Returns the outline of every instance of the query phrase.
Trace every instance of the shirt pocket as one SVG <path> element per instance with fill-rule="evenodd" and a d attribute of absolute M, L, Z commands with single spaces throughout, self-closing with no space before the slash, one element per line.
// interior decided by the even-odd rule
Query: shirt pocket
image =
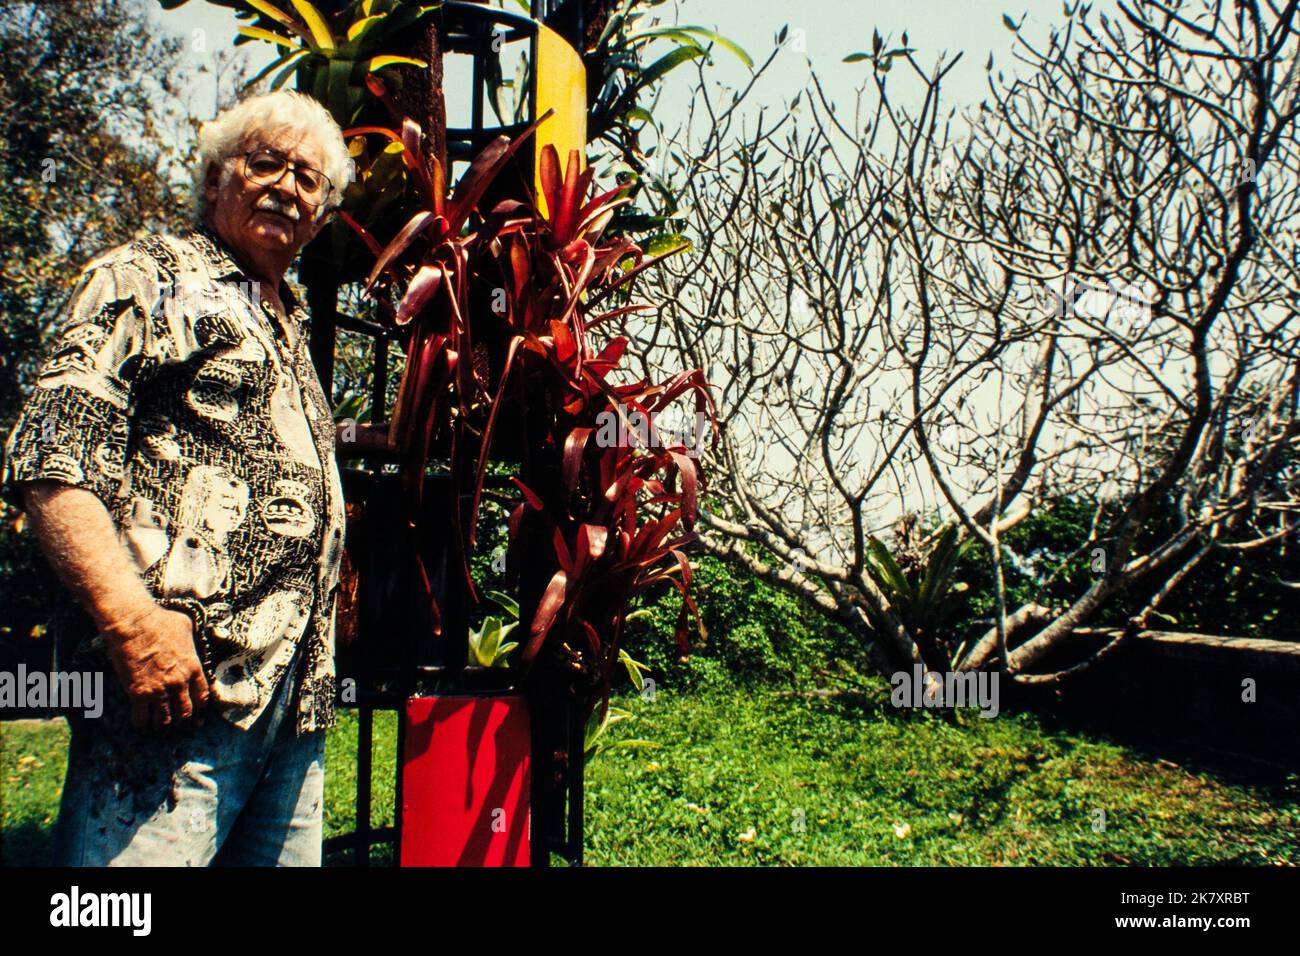
<path fill-rule="evenodd" d="M 256 393 L 260 376 L 268 360 L 266 349 L 248 329 L 226 312 L 209 312 L 193 318 L 193 332 L 197 350 L 189 357 L 186 389 L 181 401 L 190 411 L 204 420 L 230 425 L 238 419 Z"/>

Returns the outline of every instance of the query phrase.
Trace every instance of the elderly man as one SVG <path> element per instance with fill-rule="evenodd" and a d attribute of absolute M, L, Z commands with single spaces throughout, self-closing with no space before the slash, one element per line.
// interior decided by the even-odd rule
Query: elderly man
<path fill-rule="evenodd" d="M 318 102 L 296 93 L 282 92 L 247 100 L 202 127 L 195 190 L 197 226 L 183 236 L 153 235 L 120 246 L 87 263 L 66 316 L 6 450 L 3 496 L 26 511 L 45 554 L 86 615 L 75 653 L 63 668 L 112 668 L 101 719 L 72 717 L 72 744 L 56 834 L 56 854 L 63 865 L 320 865 L 324 731 L 334 722 L 333 611 L 344 524 L 332 412 L 308 356 L 304 310 L 282 278 L 298 252 L 321 229 L 354 173 L 340 129 Z"/>

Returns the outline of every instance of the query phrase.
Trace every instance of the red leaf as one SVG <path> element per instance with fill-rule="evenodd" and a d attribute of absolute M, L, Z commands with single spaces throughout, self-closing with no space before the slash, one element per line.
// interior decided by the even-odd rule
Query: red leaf
<path fill-rule="evenodd" d="M 408 286 L 405 294 L 400 302 L 395 321 L 398 326 L 406 325 L 414 315 L 418 315 L 437 292 L 441 284 L 445 268 L 425 265 L 420 268 Z"/>
<path fill-rule="evenodd" d="M 538 173 L 543 194 L 545 198 L 547 213 L 553 228 L 560 206 L 560 196 L 562 185 L 559 168 L 558 152 L 553 144 L 547 143 L 540 152 Z"/>
<path fill-rule="evenodd" d="M 476 477 L 470 513 L 470 525 L 471 529 L 470 542 L 472 546 L 476 537 L 476 520 L 479 509 L 484 481 L 486 476 L 486 460 L 490 449 L 499 410 L 503 403 L 504 394 L 521 340 L 520 336 L 513 336 L 508 345 L 507 352 L 496 396 L 492 403 L 489 419 L 482 436 L 480 453 L 476 468 Z"/>
<path fill-rule="evenodd" d="M 543 641 L 551 629 L 562 606 L 567 592 L 567 575 L 561 570 L 555 573 L 548 584 L 539 602 L 530 627 L 530 637 L 523 651 L 521 662 L 525 668 L 529 667 L 540 649 Z"/>
<path fill-rule="evenodd" d="M 462 225 L 476 206 L 492 181 L 502 168 L 539 125 L 552 114 L 554 110 L 549 110 L 512 140 L 500 135 L 477 155 L 457 184 L 447 215 L 453 234 L 458 234 Z"/>
<path fill-rule="evenodd" d="M 360 225 L 350 216 L 341 210 L 337 210 L 337 215 L 355 231 L 366 245 L 370 252 L 377 257 L 382 253 L 382 249 L 378 242 L 365 228 Z"/>
<path fill-rule="evenodd" d="M 544 505 L 541 499 L 521 481 L 516 476 L 511 476 L 511 481 L 515 483 L 520 489 L 529 505 L 534 509 L 540 512 L 544 510 Z"/>
<path fill-rule="evenodd" d="M 594 365 L 598 364 L 607 365 L 612 368 L 617 366 L 625 353 L 630 340 L 622 335 L 609 341 L 593 360 L 589 364 Z"/>
<path fill-rule="evenodd" d="M 676 560 L 678 565 L 682 572 L 682 581 L 685 586 L 689 587 L 692 580 L 692 573 L 689 562 L 684 553 L 676 549 L 672 549 L 671 553 Z"/>
<path fill-rule="evenodd" d="M 563 454 L 562 479 L 565 487 L 569 495 L 575 494 L 577 484 L 577 479 L 587 441 L 593 430 L 591 427 L 574 428 L 565 439 Z"/>
<path fill-rule="evenodd" d="M 405 154 L 417 158 L 415 169 L 420 186 L 425 195 L 426 203 L 437 215 L 442 215 L 445 196 L 445 186 L 442 180 L 440 167 L 436 158 L 431 161 L 425 160 L 422 145 L 423 135 L 420 125 L 414 120 L 408 117 L 403 120 L 401 136 Z"/>
<path fill-rule="evenodd" d="M 432 213 L 426 211 L 416 212 L 382 252 L 372 269 L 367 279 L 365 291 L 370 292 L 379 277 L 393 260 L 407 249 L 416 236 L 433 224 L 436 218 Z"/>
<path fill-rule="evenodd" d="M 680 654 L 684 657 L 689 656 L 689 645 L 687 633 L 687 607 L 684 599 L 675 627 L 675 640 Z"/>
<path fill-rule="evenodd" d="M 582 202 L 594 174 L 594 168 L 588 167 L 584 172 L 581 168 L 581 158 L 579 150 L 571 149 L 567 158 L 567 167 L 561 190 L 559 192 L 558 207 L 551 209 L 551 216 L 556 242 L 562 245 L 566 244 L 573 238 Z M 547 199 L 549 205 L 550 199 L 549 193 Z"/>
<path fill-rule="evenodd" d="M 617 209 L 634 201 L 630 196 L 614 201 L 607 201 L 614 194 L 628 187 L 618 187 L 592 201 L 575 215 L 578 222 L 575 234 L 586 237 L 592 243 L 597 241 Z"/>
<path fill-rule="evenodd" d="M 663 259 L 682 251 L 689 246 L 686 242 L 658 256 L 643 260 L 627 272 L 595 294 L 586 304 L 588 308 L 592 308 L 598 303 L 608 297 L 616 289 L 629 282 L 647 268 L 654 265 Z"/>
<path fill-rule="evenodd" d="M 597 561 L 604 552 L 608 536 L 608 530 L 605 526 L 583 523 L 579 527 L 578 543 L 590 561 Z"/>
<path fill-rule="evenodd" d="M 555 553 L 562 569 L 571 574 L 575 569 L 575 562 L 561 531 L 558 527 L 553 530 L 553 544 Z"/>
<path fill-rule="evenodd" d="M 697 491 L 698 481 L 695 460 L 678 452 L 669 452 L 682 477 L 682 511 L 683 521 L 687 528 L 693 527 L 697 511 Z"/>
<path fill-rule="evenodd" d="M 552 336 L 555 342 L 556 356 L 560 362 L 567 363 L 577 355 L 577 343 L 567 325 L 562 322 L 553 320 L 550 324 Z"/>
<path fill-rule="evenodd" d="M 582 621 L 583 630 L 587 637 L 591 652 L 595 657 L 600 658 L 602 651 L 602 643 L 597 631 L 587 620 Z"/>

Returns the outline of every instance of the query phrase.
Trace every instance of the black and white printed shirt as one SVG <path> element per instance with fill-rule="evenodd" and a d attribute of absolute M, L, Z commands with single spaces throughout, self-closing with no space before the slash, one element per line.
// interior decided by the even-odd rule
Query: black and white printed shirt
<path fill-rule="evenodd" d="M 151 235 L 120 246 L 88 262 L 71 297 L 70 306 L 6 448 L 2 496 L 21 509 L 16 483 L 44 478 L 87 489 L 104 501 L 118 529 L 119 539 L 158 603 L 193 615 L 198 646 L 217 710 L 245 730 L 259 717 L 302 643 L 298 734 L 334 724 L 334 609 L 346 516 L 334 451 L 334 418 L 308 354 L 305 310 L 285 282 L 279 293 L 290 318 L 287 331 L 217 234 L 202 224 L 183 236 Z M 102 655 L 102 641 L 87 632 L 77 653 Z"/>

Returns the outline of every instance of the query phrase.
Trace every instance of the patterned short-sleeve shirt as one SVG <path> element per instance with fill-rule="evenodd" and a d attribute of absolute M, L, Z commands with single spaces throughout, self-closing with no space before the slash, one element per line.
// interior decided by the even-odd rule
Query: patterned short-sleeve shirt
<path fill-rule="evenodd" d="M 246 730 L 258 717 L 302 644 L 298 734 L 334 724 L 334 608 L 344 532 L 344 504 L 334 452 L 334 418 L 307 351 L 306 312 L 285 283 L 279 293 L 291 318 L 287 332 L 218 235 L 203 224 L 183 236 L 151 235 L 111 250 L 87 264 L 72 295 L 70 306 L 6 447 L 3 496 L 21 508 L 16 484 L 46 478 L 91 490 L 109 509 L 125 551 L 159 604 L 191 613 L 214 703 L 222 716 Z M 101 655 L 102 642 L 87 632 L 78 653 Z"/>

